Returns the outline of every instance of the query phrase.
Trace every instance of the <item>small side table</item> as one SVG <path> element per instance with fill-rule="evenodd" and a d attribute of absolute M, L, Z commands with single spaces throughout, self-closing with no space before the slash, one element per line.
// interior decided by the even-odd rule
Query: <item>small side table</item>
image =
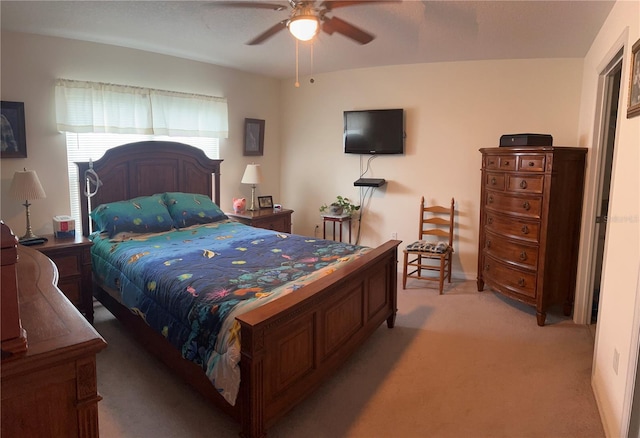
<path fill-rule="evenodd" d="M 342 242 L 343 223 L 346 223 L 348 227 L 348 234 L 349 232 L 348 242 L 351 243 L 351 215 L 322 215 L 323 221 L 323 238 L 326 239 L 326 226 L 327 222 L 332 223 L 332 240 L 336 240 L 336 224 L 338 224 L 339 232 L 339 241 Z"/>
<path fill-rule="evenodd" d="M 91 257 L 90 250 L 92 243 L 89 239 L 78 234 L 73 238 L 55 238 L 53 234 L 43 236 L 49 240 L 43 244 L 30 246 L 49 257 L 56 264 L 59 274 L 58 286 L 65 296 L 72 302 L 91 324 L 93 324 L 93 290 Z"/>

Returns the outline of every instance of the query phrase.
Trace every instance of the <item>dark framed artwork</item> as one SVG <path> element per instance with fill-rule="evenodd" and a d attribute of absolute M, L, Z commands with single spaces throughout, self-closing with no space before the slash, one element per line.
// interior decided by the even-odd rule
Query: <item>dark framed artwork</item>
<path fill-rule="evenodd" d="M 272 196 L 259 196 L 258 199 L 258 205 L 260 209 L 274 208 L 273 207 L 273 203 Z"/>
<path fill-rule="evenodd" d="M 640 38 L 632 47 L 631 72 L 629 86 L 629 99 L 627 113 L 627 118 L 634 117 L 640 115 Z"/>
<path fill-rule="evenodd" d="M 24 103 L 20 102 L 0 101 L 1 117 L 1 143 L 0 158 L 27 158 Z"/>
<path fill-rule="evenodd" d="M 264 142 L 265 120 L 245 118 L 244 145 L 243 155 L 248 156 L 263 156 Z"/>

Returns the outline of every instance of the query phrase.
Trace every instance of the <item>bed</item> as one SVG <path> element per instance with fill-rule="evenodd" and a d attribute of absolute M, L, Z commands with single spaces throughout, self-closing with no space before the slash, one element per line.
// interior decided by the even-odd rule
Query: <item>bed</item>
<path fill-rule="evenodd" d="M 185 223 L 183 228 L 160 231 L 154 229 L 139 236 L 113 233 L 111 243 L 94 240 L 95 253 L 111 244 L 114 252 L 121 252 L 120 257 L 136 264 L 140 258 L 152 259 L 159 244 L 154 239 L 176 242 L 202 241 L 201 233 L 213 233 L 213 239 L 224 243 L 222 247 L 201 247 L 197 249 L 207 262 L 217 259 L 230 248 L 245 250 L 257 242 L 263 245 L 262 253 L 271 252 L 278 254 L 286 272 L 282 284 L 275 284 L 274 289 L 287 291 L 258 305 L 250 304 L 241 312 L 230 312 L 224 324 L 237 327 L 239 382 L 237 397 L 229 397 L 213 384 L 203 365 L 185 358 L 185 350 L 177 348 L 175 339 L 153 328 L 151 309 L 147 306 L 141 311 L 117 293 L 104 270 L 105 262 L 94 255 L 94 296 L 115 315 L 138 341 L 204 396 L 239 422 L 242 436 L 250 438 L 266 436 L 266 430 L 335 372 L 382 323 L 392 328 L 395 322 L 397 298 L 397 248 L 399 241 L 391 240 L 375 248 L 361 248 L 345 244 L 318 242 L 314 239 L 249 227 L 220 217 L 215 222 Z M 135 199 L 150 199 L 161 194 L 165 202 L 176 196 L 205 196 L 220 205 L 220 160 L 209 159 L 198 149 L 177 142 L 138 142 L 111 149 L 99 161 L 78 163 L 79 175 L 98 176 L 102 185 L 89 202 L 80 202 L 84 234 L 89 236 L 90 210 L 100 206 Z M 326 259 L 315 272 L 299 274 L 292 260 Z M 285 241 L 316 245 L 311 256 L 302 250 L 295 256 L 293 246 L 282 246 Z M 126 247 L 124 241 L 151 245 L 140 251 Z M 81 177 L 80 194 L 87 190 L 85 178 Z M 176 260 L 163 250 L 166 264 Z M 198 296 L 198 286 L 185 289 Z M 289 279 L 301 279 L 293 287 Z M 242 244 L 228 239 L 245 239 Z M 165 312 L 180 313 L 171 307 Z M 200 312 L 210 317 L 211 311 Z M 224 276 L 217 272 L 216 280 Z"/>

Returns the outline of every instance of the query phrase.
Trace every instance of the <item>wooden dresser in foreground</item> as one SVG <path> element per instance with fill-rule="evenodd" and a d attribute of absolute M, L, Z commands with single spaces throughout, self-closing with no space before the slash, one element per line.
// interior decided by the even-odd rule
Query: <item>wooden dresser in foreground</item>
<path fill-rule="evenodd" d="M 56 286 L 58 275 L 56 267 L 48 257 L 31 248 L 17 245 L 17 261 L 13 267 L 5 253 L 6 246 L 3 241 L 2 260 L 2 295 L 17 291 L 19 304 L 19 319 L 26 335 L 27 351 L 17 351 L 13 354 L 5 350 L 4 338 L 0 373 L 1 379 L 1 423 L 0 436 L 5 437 L 98 437 L 98 402 L 101 398 L 97 392 L 96 369 L 96 354 L 107 346 L 103 339 Z"/>
<path fill-rule="evenodd" d="M 483 291 L 485 285 L 500 293 L 536 307 L 537 325 L 544 326 L 548 307 L 562 302 L 564 315 L 570 315 L 575 292 L 586 158 L 587 149 L 564 147 L 503 147 L 480 149 L 482 156 L 481 200 L 477 286 L 479 291 Z"/>

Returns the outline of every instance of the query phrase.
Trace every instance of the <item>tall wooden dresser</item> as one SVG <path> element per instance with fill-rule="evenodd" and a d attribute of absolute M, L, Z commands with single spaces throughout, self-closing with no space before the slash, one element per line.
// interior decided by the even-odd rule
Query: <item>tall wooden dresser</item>
<path fill-rule="evenodd" d="M 571 313 L 575 291 L 586 158 L 587 148 L 545 147 L 508 147 L 479 149 L 482 154 L 482 177 L 477 287 L 480 292 L 487 286 L 497 292 L 525 303 L 535 306 L 538 326 L 544 326 L 548 307 L 562 302 L 565 316 Z"/>
<path fill-rule="evenodd" d="M 5 227 L 2 223 L 3 234 L 2 249 L 2 294 L 17 294 L 19 303 L 19 318 L 26 340 L 26 349 L 6 350 L 3 337 L 1 369 L 1 425 L 0 434 L 4 437 L 64 437 L 95 438 L 99 436 L 98 421 L 98 402 L 101 398 L 97 393 L 96 354 L 107 346 L 104 340 L 55 285 L 59 276 L 55 265 L 43 254 L 31 248 L 5 244 Z M 2 307 L 3 321 L 9 310 Z"/>

